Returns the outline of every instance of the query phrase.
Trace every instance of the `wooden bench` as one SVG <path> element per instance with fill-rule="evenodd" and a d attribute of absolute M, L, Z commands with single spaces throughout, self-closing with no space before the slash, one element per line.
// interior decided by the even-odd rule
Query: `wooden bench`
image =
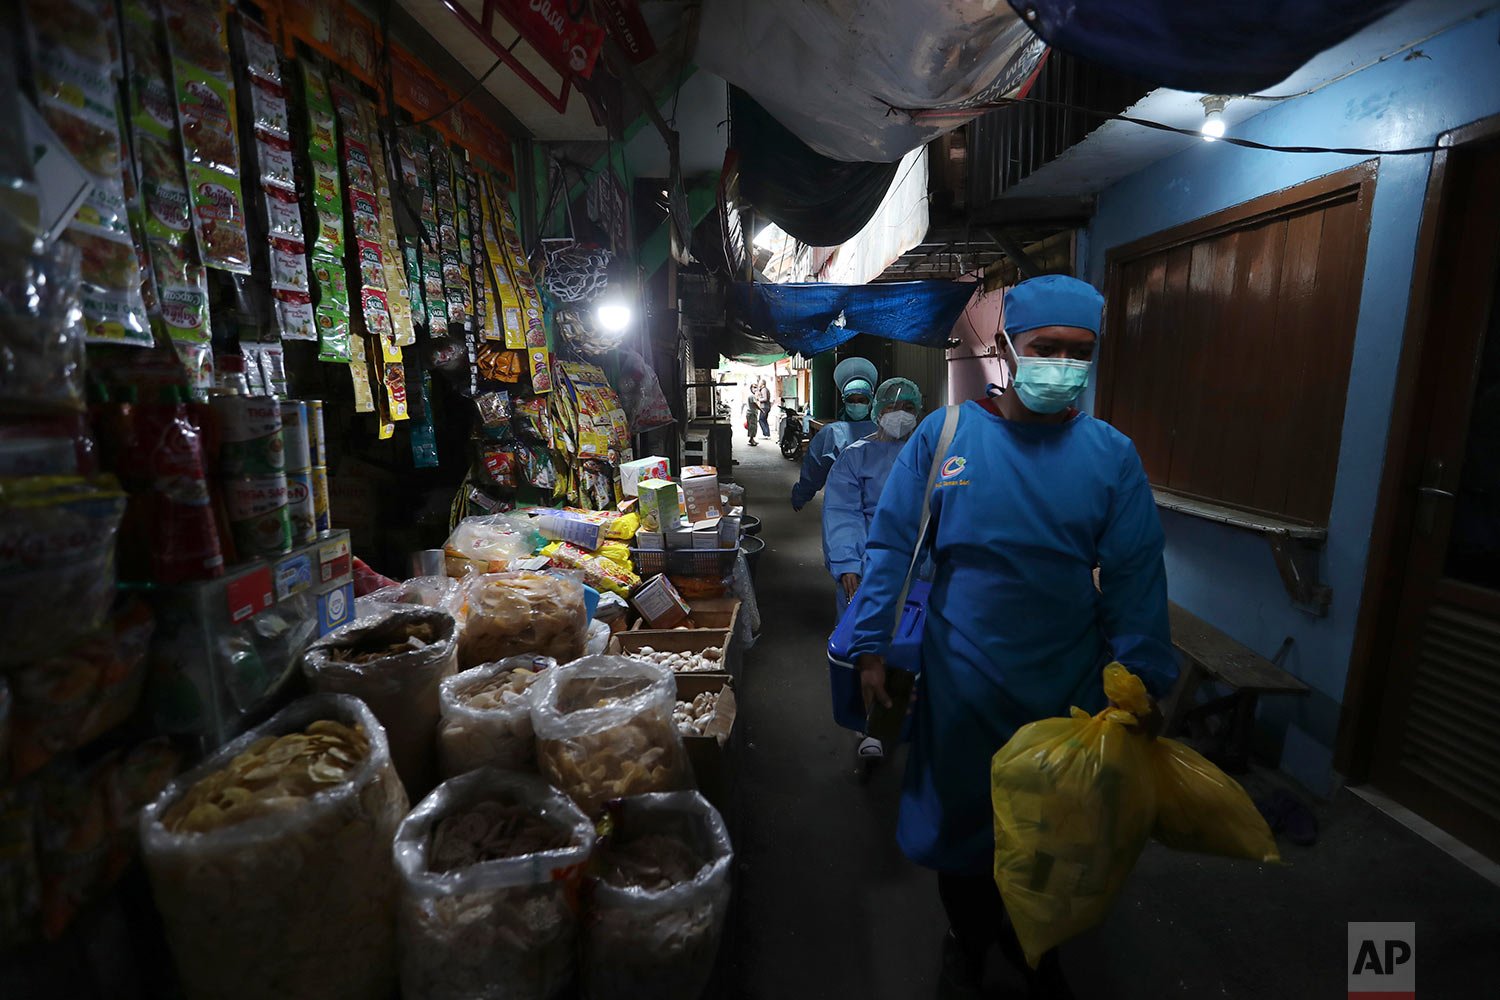
<path fill-rule="evenodd" d="M 1208 755 L 1228 771 L 1246 770 L 1258 696 L 1265 694 L 1308 695 L 1310 688 L 1279 666 L 1293 640 L 1286 639 L 1274 661 L 1265 658 L 1175 603 L 1168 603 L 1172 643 L 1185 659 L 1179 680 L 1165 711 L 1165 734 L 1176 735 L 1187 729 L 1194 735 L 1213 735 L 1217 746 Z M 1231 693 L 1199 705 L 1194 702 L 1199 687 L 1206 679 L 1230 687 Z M 1226 717 L 1216 733 L 1210 733 L 1207 721 L 1214 716 Z"/>

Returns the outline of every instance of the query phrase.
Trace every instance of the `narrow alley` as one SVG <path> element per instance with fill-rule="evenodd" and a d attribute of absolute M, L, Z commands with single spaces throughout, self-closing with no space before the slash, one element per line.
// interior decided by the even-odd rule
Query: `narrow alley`
<path fill-rule="evenodd" d="M 893 841 L 902 758 L 884 764 L 866 786 L 857 776 L 853 738 L 830 719 L 825 643 L 834 618 L 832 584 L 822 565 L 819 529 L 821 498 L 795 514 L 787 499 L 798 468 L 769 447 L 748 448 L 737 434 L 735 479 L 746 488 L 747 509 L 762 519 L 767 545 L 756 576 L 763 634 L 747 658 L 741 684 L 742 768 L 737 777 L 739 885 L 731 995 L 738 1000 L 925 1000 L 937 991 L 941 939 L 947 927 L 932 874 L 905 861 Z M 1285 864 L 1277 869 L 1148 846 L 1106 924 L 1063 947 L 1063 967 L 1081 1000 L 1154 1000 L 1163 996 L 1313 998 L 1339 995 L 1345 990 L 1347 927 L 1350 921 L 1416 922 L 1422 996 L 1481 997 L 1499 935 L 1492 918 L 1500 904 L 1500 883 L 1476 877 L 1475 872 L 1345 789 L 1328 804 L 1313 803 L 1320 827 L 1318 843 L 1305 849 L 1279 839 Z M 987 982 L 990 997 L 1020 996 L 1019 981 L 995 955 Z M 1259 770 L 1242 781 L 1253 797 L 1282 786 L 1312 802 L 1282 776 Z"/>

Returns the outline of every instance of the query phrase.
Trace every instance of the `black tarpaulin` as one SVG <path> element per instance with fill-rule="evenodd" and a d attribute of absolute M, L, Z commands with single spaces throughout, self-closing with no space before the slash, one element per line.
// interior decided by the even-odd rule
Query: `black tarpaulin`
<path fill-rule="evenodd" d="M 839 246 L 858 233 L 875 213 L 895 177 L 899 163 L 854 163 L 830 159 L 813 151 L 743 91 L 730 86 L 731 145 L 739 155 L 740 192 L 760 212 L 795 239 L 812 246 Z"/>

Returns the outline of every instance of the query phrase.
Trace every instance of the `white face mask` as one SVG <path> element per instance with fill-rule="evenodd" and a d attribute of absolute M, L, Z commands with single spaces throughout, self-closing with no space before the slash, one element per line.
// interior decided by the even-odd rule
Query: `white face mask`
<path fill-rule="evenodd" d="M 892 410 L 882 415 L 879 421 L 879 425 L 884 433 L 893 438 L 900 440 L 906 438 L 914 430 L 918 423 L 917 414 L 901 410 Z"/>

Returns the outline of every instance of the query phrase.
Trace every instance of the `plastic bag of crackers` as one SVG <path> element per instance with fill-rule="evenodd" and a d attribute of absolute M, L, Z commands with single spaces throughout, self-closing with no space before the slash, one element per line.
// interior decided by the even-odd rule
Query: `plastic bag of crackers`
<path fill-rule="evenodd" d="M 631 1000 L 645 996 L 658 1000 L 698 1000 L 712 975 L 729 901 L 732 848 L 721 815 L 697 792 L 639 795 L 611 803 L 593 859 L 587 894 L 590 913 L 584 934 L 582 974 L 584 994 L 592 1000 Z"/>
<path fill-rule="evenodd" d="M 392 607 L 338 628 L 311 644 L 304 655 L 303 669 L 316 691 L 349 694 L 361 698 L 386 728 L 391 754 L 410 795 L 425 794 L 437 781 L 434 738 L 439 717 L 439 689 L 441 681 L 456 671 L 455 621 L 447 611 L 417 606 Z"/>
<path fill-rule="evenodd" d="M 390 844 L 409 803 L 391 760 L 383 728 L 365 704 L 345 695 L 317 695 L 304 698 L 220 749 L 198 767 L 171 783 L 141 815 L 142 852 L 186 997 L 208 1000 L 323 1000 L 391 995 L 395 987 L 394 912 L 397 885 Z"/>
<path fill-rule="evenodd" d="M 620 656 L 592 655 L 546 671 L 532 691 L 532 723 L 537 739 L 537 755 L 542 775 L 569 794 L 590 816 L 599 816 L 608 800 L 628 795 L 693 788 L 691 768 L 672 716 L 675 708 L 675 678 L 668 668 Z"/>
<path fill-rule="evenodd" d="M 398 931 L 403 995 L 428 1000 L 461 1000 L 502 996 L 509 1000 L 548 1000 L 567 988 L 576 977 L 577 890 L 595 840 L 592 824 L 567 797 L 537 777 L 482 768 L 443 782 L 402 823 L 395 837 L 394 855 L 401 879 Z"/>
<path fill-rule="evenodd" d="M 534 654 L 526 654 L 464 671 L 442 681 L 440 692 L 440 717 L 437 740 L 441 771 L 448 778 L 484 766 L 517 771 L 536 771 L 535 742 L 530 715 L 530 690 L 545 669 L 556 666 L 556 660 Z"/>
<path fill-rule="evenodd" d="M 582 584 L 577 580 L 553 574 L 523 571 L 472 575 L 462 579 L 455 614 L 460 623 L 459 662 L 461 670 L 527 653 L 538 653 L 565 663 L 584 655 L 588 622 Z"/>

